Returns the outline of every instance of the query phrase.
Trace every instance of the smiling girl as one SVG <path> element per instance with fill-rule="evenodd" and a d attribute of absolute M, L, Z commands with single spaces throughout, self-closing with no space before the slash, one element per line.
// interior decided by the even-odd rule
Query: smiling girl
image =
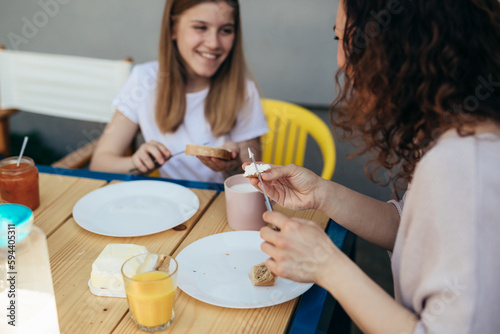
<path fill-rule="evenodd" d="M 142 173 L 150 173 L 161 165 L 159 172 L 162 177 L 212 182 L 223 182 L 224 176 L 241 171 L 241 163 L 248 159 L 244 153 L 249 147 L 260 156 L 260 136 L 268 132 L 268 126 L 261 107 L 259 94 L 255 85 L 248 77 L 243 51 L 239 4 L 237 0 L 167 0 L 164 12 L 159 47 L 159 60 L 135 66 L 129 78 L 113 103 L 117 110 L 113 118 L 104 131 L 91 162 L 90 169 L 109 172 L 126 173 L 133 168 Z M 181 155 L 171 159 L 172 154 L 184 151 L 187 144 L 216 146 L 232 149 L 232 160 L 228 161 L 212 158 Z M 132 156 L 125 156 L 125 153 L 139 129 L 146 140 Z"/>

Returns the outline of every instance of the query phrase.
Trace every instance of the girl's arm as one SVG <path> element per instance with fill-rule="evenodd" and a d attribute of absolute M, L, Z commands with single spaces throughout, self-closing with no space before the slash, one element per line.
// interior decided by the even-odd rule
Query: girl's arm
<path fill-rule="evenodd" d="M 253 152 L 256 160 L 257 161 L 261 160 L 262 156 L 262 151 L 261 147 L 260 136 L 246 141 L 236 143 L 239 154 L 239 165 L 237 169 L 242 172 L 243 172 L 241 165 L 246 162 L 252 162 L 252 160 L 249 156 L 248 151 L 248 147 Z"/>
<path fill-rule="evenodd" d="M 244 172 L 241 166 L 243 162 L 251 161 L 248 154 L 248 148 L 250 148 L 255 155 L 255 159 L 260 159 L 262 154 L 261 155 L 260 136 L 249 140 L 235 143 L 236 142 L 227 142 L 221 147 L 231 150 L 232 152 L 231 160 L 228 161 L 216 158 L 204 157 L 198 157 L 206 166 L 215 171 L 223 172 L 225 177 L 226 177 Z"/>
<path fill-rule="evenodd" d="M 155 159 L 161 166 L 170 155 L 170 151 L 161 144 L 156 142 L 149 142 L 144 144 L 131 156 L 125 156 L 126 152 L 140 127 L 131 121 L 125 116 L 117 110 L 112 119 L 105 129 L 99 141 L 90 163 L 89 169 L 106 172 L 121 173 L 129 173 L 131 169 L 137 168 L 140 173 L 148 173 L 152 171 L 156 168 L 154 161 Z"/>
<path fill-rule="evenodd" d="M 262 156 L 262 152 L 261 148 L 260 137 L 259 137 L 245 141 L 236 143 L 236 150 L 238 153 L 236 156 L 227 167 L 228 167 L 225 173 L 225 177 L 245 172 L 241 167 L 244 162 L 250 162 L 252 161 L 248 153 L 248 147 L 253 152 L 256 160 L 260 160 Z"/>

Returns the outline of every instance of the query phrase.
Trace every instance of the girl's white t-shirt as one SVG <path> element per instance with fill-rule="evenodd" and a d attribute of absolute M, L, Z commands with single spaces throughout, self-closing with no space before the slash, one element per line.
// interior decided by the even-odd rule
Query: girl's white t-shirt
<path fill-rule="evenodd" d="M 259 94 L 255 85 L 251 80 L 246 80 L 246 96 L 244 105 L 238 112 L 235 127 L 223 136 L 214 137 L 204 115 L 204 104 L 209 88 L 198 92 L 186 94 L 186 113 L 184 121 L 176 132 L 162 134 L 155 121 L 156 82 L 159 63 L 155 61 L 134 66 L 130 76 L 112 103 L 115 108 L 140 127 L 143 136 L 146 142 L 152 140 L 163 143 L 173 154 L 184 151 L 187 144 L 215 146 L 220 147 L 227 141 L 240 142 L 256 138 L 267 133 L 269 129 L 262 108 Z M 161 177 L 194 181 L 215 182 L 222 183 L 224 179 L 222 172 L 215 172 L 204 165 L 194 156 L 180 154 L 166 162 L 159 170 Z"/>

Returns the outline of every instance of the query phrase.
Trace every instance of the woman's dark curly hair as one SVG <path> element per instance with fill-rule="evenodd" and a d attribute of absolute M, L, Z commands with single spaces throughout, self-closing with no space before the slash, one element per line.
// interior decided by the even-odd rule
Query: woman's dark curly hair
<path fill-rule="evenodd" d="M 398 171 L 388 179 L 393 182 L 394 191 L 401 190 L 410 181 L 417 163 L 435 140 L 446 130 L 456 127 L 461 135 L 472 134 L 464 130 L 464 125 L 473 125 L 487 118 L 500 123 L 500 4 L 497 0 L 342 0 L 341 5 L 346 10 L 347 22 L 342 41 L 346 58 L 346 66 L 335 75 L 339 93 L 330 108 L 332 123 L 346 138 L 354 141 L 360 149 L 357 154 L 371 153 L 375 167 L 367 170 L 370 179 L 375 182 L 375 173 L 382 167 Z"/>

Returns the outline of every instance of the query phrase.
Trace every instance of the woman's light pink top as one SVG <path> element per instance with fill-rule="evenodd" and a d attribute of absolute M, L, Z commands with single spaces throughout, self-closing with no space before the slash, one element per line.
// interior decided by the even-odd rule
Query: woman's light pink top
<path fill-rule="evenodd" d="M 411 186 L 405 195 L 399 230 L 391 259 L 396 299 L 421 317 L 414 333 L 500 333 L 500 136 L 496 134 L 481 134 L 476 136 L 460 137 L 453 131 L 448 131 L 423 158 L 417 166 Z"/>

